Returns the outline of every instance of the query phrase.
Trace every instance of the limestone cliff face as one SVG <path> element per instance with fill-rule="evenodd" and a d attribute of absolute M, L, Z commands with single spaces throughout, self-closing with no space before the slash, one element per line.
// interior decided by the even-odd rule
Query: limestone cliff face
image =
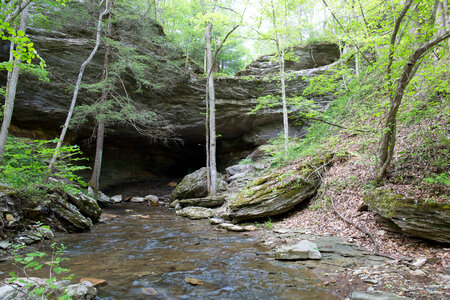
<path fill-rule="evenodd" d="M 108 129 L 105 144 L 105 155 L 102 182 L 108 185 L 131 180 L 141 180 L 164 175 L 179 175 L 176 170 L 183 172 L 190 168 L 194 169 L 203 165 L 204 133 L 204 96 L 205 79 L 180 66 L 181 55 L 175 52 L 170 53 L 160 45 L 146 41 L 139 44 L 139 39 L 132 35 L 134 29 L 123 26 L 116 39 L 128 45 L 133 44 L 142 53 L 154 57 L 164 68 L 149 66 L 149 79 L 165 83 L 163 89 L 145 89 L 140 93 L 131 93 L 131 97 L 140 104 L 142 110 L 150 110 L 159 114 L 153 130 L 160 135 L 179 138 L 182 142 L 161 142 L 142 137 L 130 127 L 116 126 Z M 64 122 L 71 99 L 71 88 L 74 84 L 81 64 L 87 57 L 93 47 L 93 41 L 90 36 L 81 37 L 69 32 L 50 32 L 31 28 L 30 36 L 40 54 L 45 60 L 51 73 L 49 82 L 43 82 L 26 75 L 21 77 L 14 114 L 12 132 L 19 135 L 50 138 L 57 136 L 61 126 Z M 270 81 L 259 75 L 233 78 L 219 78 L 215 81 L 217 102 L 217 132 L 221 135 L 219 139 L 219 162 L 240 156 L 243 152 L 263 143 L 278 134 L 282 126 L 281 107 L 262 111 L 256 115 L 247 115 L 255 105 L 258 97 L 270 94 L 278 94 L 279 87 L 277 81 Z M 320 44 L 297 49 L 298 53 L 313 53 L 314 62 L 295 63 L 291 72 L 294 74 L 288 85 L 288 94 L 300 94 L 307 85 L 302 76 L 313 76 L 321 73 L 339 57 L 339 50 L 335 44 Z M 94 83 L 101 77 L 103 52 L 100 50 L 85 72 L 83 83 Z M 93 126 L 71 131 L 68 141 L 80 144 L 89 153 L 94 150 L 84 142 L 91 136 Z M 241 74 L 267 74 L 267 65 L 254 64 Z M 93 102 L 97 96 L 83 92 L 79 96 L 79 104 Z M 160 38 L 165 39 L 161 27 L 156 24 L 152 31 Z M 1 45 L 0 59 L 7 59 L 7 45 Z M 331 99 L 319 97 L 316 101 L 325 105 Z M 293 128 L 292 133 L 298 135 L 303 134 L 303 128 Z M 131 76 L 126 83 L 132 89 L 134 82 Z M 1 74 L 0 79 L 4 82 L 6 74 Z"/>

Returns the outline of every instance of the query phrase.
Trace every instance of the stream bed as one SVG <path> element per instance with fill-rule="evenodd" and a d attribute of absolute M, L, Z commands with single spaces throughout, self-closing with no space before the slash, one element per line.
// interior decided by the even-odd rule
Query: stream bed
<path fill-rule="evenodd" d="M 217 231 L 206 220 L 194 221 L 177 216 L 170 209 L 150 207 L 143 204 L 128 203 L 104 210 L 104 213 L 117 216 L 97 225 L 89 232 L 78 234 L 58 234 L 56 240 L 67 247 L 65 256 L 71 258 L 65 265 L 76 275 L 75 280 L 85 277 L 95 277 L 107 280 L 108 284 L 98 288 L 98 298 L 103 299 L 338 299 L 330 292 L 317 286 L 321 282 L 306 268 L 300 268 L 294 264 L 274 260 L 267 249 L 259 245 L 257 240 L 239 233 Z M 186 282 L 187 277 L 201 280 L 205 284 L 194 286 Z"/>

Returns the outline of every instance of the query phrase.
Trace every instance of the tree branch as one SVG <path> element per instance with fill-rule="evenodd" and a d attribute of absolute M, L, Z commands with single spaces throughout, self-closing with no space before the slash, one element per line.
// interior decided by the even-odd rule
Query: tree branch
<path fill-rule="evenodd" d="M 371 65 L 372 65 L 372 63 L 361 50 L 357 44 L 351 37 L 349 34 L 349 33 L 343 26 L 331 9 L 329 7 L 326 1 L 324 0 L 322 0 L 325 6 L 329 11 L 332 15 L 333 17 L 339 25 L 344 31 L 353 43 L 354 45 L 362 55 L 365 60 Z"/>
<path fill-rule="evenodd" d="M 393 57 L 395 44 L 397 36 L 401 23 L 403 19 L 410 7 L 413 1 L 414 0 L 407 0 L 404 7 L 403 8 L 396 20 L 393 33 L 392 33 L 390 41 L 390 45 L 389 52 L 387 70 L 386 68 L 387 78 L 388 83 L 389 85 L 391 74 L 391 68 L 393 61 Z"/>
<path fill-rule="evenodd" d="M 26 1 L 21 3 L 13 12 L 8 15 L 4 21 L 4 23 L 11 23 L 23 10 L 26 7 L 33 1 L 31 0 L 26 0 Z"/>

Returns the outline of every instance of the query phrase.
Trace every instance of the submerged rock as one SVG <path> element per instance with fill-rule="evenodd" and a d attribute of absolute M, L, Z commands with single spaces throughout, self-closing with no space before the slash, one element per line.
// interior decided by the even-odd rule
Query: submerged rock
<path fill-rule="evenodd" d="M 276 170 L 254 181 L 250 187 L 243 188 L 228 205 L 228 217 L 235 222 L 272 216 L 280 214 L 288 211 L 303 201 L 314 195 L 319 187 L 321 182 L 320 170 L 322 166 L 326 165 L 333 156 L 329 154 L 323 158 L 318 157 L 310 161 L 295 166 L 280 170 Z"/>
<path fill-rule="evenodd" d="M 213 214 L 212 210 L 207 208 L 201 207 L 187 207 L 177 211 L 176 214 L 180 216 L 186 217 L 190 219 L 196 220 L 197 219 L 206 219 L 210 218 L 214 215 Z"/>
<path fill-rule="evenodd" d="M 190 206 L 205 207 L 210 208 L 217 207 L 221 205 L 225 202 L 225 196 L 208 196 L 210 197 L 199 198 L 195 198 L 179 200 L 179 204 L 183 207 Z"/>
<path fill-rule="evenodd" d="M 307 240 L 303 240 L 298 243 L 294 245 L 286 246 L 281 246 L 275 250 L 275 258 L 279 260 L 302 260 L 309 259 L 318 260 L 322 258 L 322 256 L 318 249 L 316 244 Z"/>
<path fill-rule="evenodd" d="M 181 199 L 197 198 L 201 198 L 206 197 L 208 193 L 207 188 L 207 169 L 204 167 L 190 174 L 186 175 L 180 183 L 176 187 L 171 196 L 172 200 Z M 222 175 L 218 172 L 217 183 L 217 190 L 219 193 L 226 190 L 227 184 L 224 180 Z"/>
<path fill-rule="evenodd" d="M 391 190 L 375 190 L 365 196 L 364 201 L 368 204 L 370 209 L 375 211 L 380 215 L 385 226 L 389 229 L 394 231 L 403 233 L 410 236 L 418 237 L 443 243 L 450 243 L 450 204 L 446 204 L 427 202 L 420 200 L 408 198 L 403 195 L 394 194 Z"/>

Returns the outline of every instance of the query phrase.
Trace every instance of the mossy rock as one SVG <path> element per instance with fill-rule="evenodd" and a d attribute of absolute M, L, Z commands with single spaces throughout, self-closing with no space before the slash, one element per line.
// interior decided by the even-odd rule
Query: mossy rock
<path fill-rule="evenodd" d="M 213 213 L 211 209 L 202 207 L 187 207 L 177 211 L 176 214 L 180 216 L 195 220 L 212 218 L 213 214 Z"/>
<path fill-rule="evenodd" d="M 210 197 L 199 198 L 195 198 L 179 200 L 179 202 L 178 202 L 181 206 L 182 207 L 190 206 L 205 207 L 210 208 L 217 207 L 221 205 L 225 202 L 225 196 L 208 196 Z"/>
<path fill-rule="evenodd" d="M 12 235 L 24 229 L 28 225 L 33 224 L 38 221 L 51 226 L 52 228 L 69 232 L 88 231 L 92 226 L 92 220 L 81 212 L 78 208 L 67 201 L 65 192 L 60 190 L 55 190 L 44 187 L 33 190 L 13 190 L 6 194 L 0 195 L 0 219 L 2 219 L 8 214 L 14 218 L 14 222 L 3 222 L 4 226 L 4 232 L 0 232 L 0 235 Z"/>
<path fill-rule="evenodd" d="M 442 243 L 450 243 L 450 204 L 445 204 L 426 201 L 419 199 L 412 199 L 400 194 L 396 194 L 389 190 L 378 189 L 367 193 L 364 200 L 368 205 L 370 209 L 378 213 L 382 218 L 390 220 L 390 222 L 383 222 L 383 224 L 389 224 L 391 230 L 396 231 L 400 231 L 405 234 L 410 236 L 417 237 Z"/>
<path fill-rule="evenodd" d="M 250 186 L 242 189 L 228 205 L 228 216 L 235 222 L 239 222 L 247 220 L 268 217 L 278 215 L 287 212 L 302 202 L 312 197 L 317 191 L 321 182 L 321 172 L 323 172 L 323 168 L 319 168 L 331 160 L 333 154 L 328 154 L 325 156 L 317 157 L 296 165 L 284 168 L 280 170 L 275 170 L 264 176 L 255 180 Z"/>
<path fill-rule="evenodd" d="M 176 187 L 171 196 L 171 200 L 176 200 L 196 198 L 202 198 L 206 197 L 208 193 L 207 188 L 207 175 L 206 168 L 204 167 L 190 174 L 186 175 L 180 183 Z M 218 173 L 217 180 L 217 190 L 219 193 L 226 190 L 227 184 L 224 179 L 222 175 Z"/>

